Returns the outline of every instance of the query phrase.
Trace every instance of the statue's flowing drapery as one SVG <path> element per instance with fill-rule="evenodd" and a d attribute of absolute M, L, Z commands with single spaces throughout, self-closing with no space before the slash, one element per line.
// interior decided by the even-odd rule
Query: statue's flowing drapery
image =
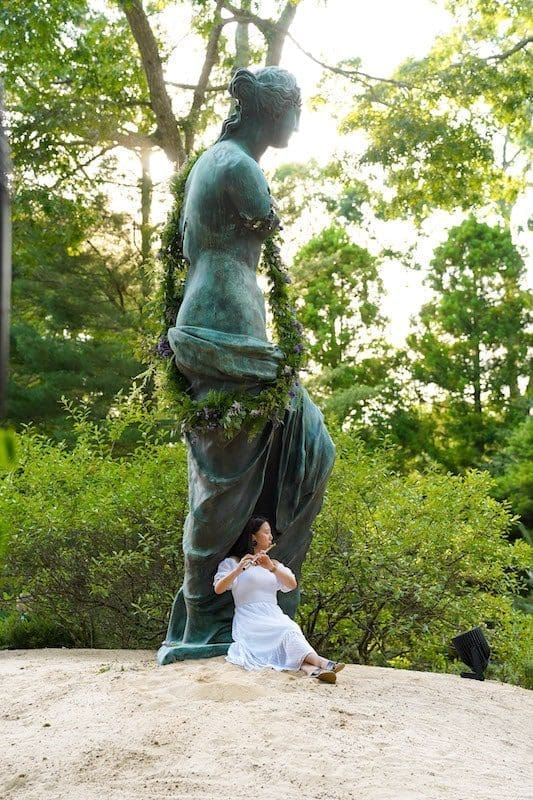
<path fill-rule="evenodd" d="M 268 423 L 260 433 L 249 439 L 245 430 L 228 440 L 220 430 L 188 437 L 189 491 L 189 511 L 185 524 L 183 539 L 185 566 L 184 584 L 174 601 L 166 639 L 158 655 L 160 663 L 225 653 L 230 643 L 233 608 L 231 593 L 214 594 L 212 583 L 217 566 L 234 544 L 248 519 L 255 513 L 269 517 L 279 535 L 274 557 L 288 565 L 298 577 L 311 540 L 311 525 L 321 506 L 326 485 L 334 461 L 334 447 L 320 413 L 304 389 L 299 388 L 281 424 Z M 212 389 L 256 392 L 275 379 L 282 352 L 273 344 L 257 338 L 191 326 L 177 326 L 169 330 L 168 336 L 178 368 L 188 379 L 195 399 L 202 398 Z M 298 589 L 280 597 L 280 605 L 293 617 L 298 603 Z"/>

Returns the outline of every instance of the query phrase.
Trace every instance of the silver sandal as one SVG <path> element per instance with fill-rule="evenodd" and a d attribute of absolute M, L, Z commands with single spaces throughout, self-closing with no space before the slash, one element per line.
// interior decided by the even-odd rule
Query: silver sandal
<path fill-rule="evenodd" d="M 336 673 L 331 670 L 325 670 L 318 668 L 311 672 L 308 676 L 317 678 L 320 681 L 325 683 L 332 684 L 336 683 Z"/>
<path fill-rule="evenodd" d="M 341 671 L 346 667 L 345 663 L 332 661 L 330 661 L 332 660 L 328 661 L 325 669 L 332 672 L 337 673 Z"/>

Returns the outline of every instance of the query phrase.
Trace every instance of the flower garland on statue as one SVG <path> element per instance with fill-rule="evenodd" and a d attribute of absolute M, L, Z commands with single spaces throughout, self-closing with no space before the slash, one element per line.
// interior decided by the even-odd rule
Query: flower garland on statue
<path fill-rule="evenodd" d="M 268 294 L 275 334 L 284 357 L 280 362 L 275 380 L 257 394 L 211 391 L 202 400 L 194 400 L 190 394 L 188 380 L 178 371 L 167 336 L 168 328 L 174 326 L 183 298 L 188 265 L 183 255 L 179 224 L 187 177 L 200 154 L 189 160 L 186 167 L 175 180 L 173 187 L 175 203 L 162 235 L 162 246 L 160 255 L 165 271 L 162 289 L 164 310 L 163 331 L 155 350 L 164 363 L 166 372 L 166 386 L 170 394 L 183 431 L 190 434 L 200 433 L 222 429 L 228 437 L 235 436 L 244 426 L 250 435 L 262 428 L 268 420 L 280 422 L 296 394 L 299 386 L 298 373 L 303 364 L 305 349 L 302 336 L 303 330 L 290 299 L 288 288 L 291 280 L 282 263 L 278 241 L 280 237 L 278 230 L 264 242 L 261 269 L 265 272 L 270 284 Z"/>

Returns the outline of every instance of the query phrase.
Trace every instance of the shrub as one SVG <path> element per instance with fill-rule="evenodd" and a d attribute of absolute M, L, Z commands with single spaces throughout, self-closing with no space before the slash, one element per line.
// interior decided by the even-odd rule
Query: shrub
<path fill-rule="evenodd" d="M 138 408 L 125 405 L 101 426 L 90 423 L 83 413 L 74 411 L 77 442 L 71 451 L 28 430 L 19 437 L 19 465 L 0 481 L 0 529 L 9 539 L 2 570 L 3 606 L 11 610 L 18 594 L 31 595 L 28 621 L 51 620 L 65 632 L 75 646 L 100 647 L 152 647 L 162 639 L 172 599 L 182 579 L 181 531 L 188 501 L 184 445 L 161 442 L 149 419 Z M 114 458 L 124 439 L 129 439 L 133 428 L 138 442 L 131 451 Z M 16 646 L 15 639 L 3 643 Z"/>
<path fill-rule="evenodd" d="M 53 621 L 21 614 L 15 611 L 0 620 L 0 648 L 30 649 L 44 647 L 72 647 L 74 642 L 69 632 Z"/>
<path fill-rule="evenodd" d="M 360 442 L 341 432 L 336 437 L 338 457 L 301 580 L 302 598 L 298 621 L 316 649 L 356 663 L 438 671 L 462 671 L 450 645 L 453 635 L 482 624 L 493 651 L 488 676 L 532 686 L 532 665 L 525 652 L 532 619 L 512 606 L 522 587 L 530 548 L 522 538 L 511 544 L 505 535 L 513 519 L 506 506 L 491 497 L 492 485 L 489 473 L 472 471 L 461 477 L 431 472 L 399 476 L 391 470 L 387 451 L 368 453 Z M 62 644 L 93 647 L 156 647 L 163 637 L 173 597 L 182 580 L 181 532 L 187 508 L 187 471 L 184 445 L 163 440 L 149 415 L 125 400 L 103 424 L 90 423 L 83 413 L 74 411 L 77 440 L 73 450 L 53 443 L 29 430 L 19 437 L 17 466 L 0 479 L 0 533 L 9 536 L 2 571 L 3 609 L 10 614 L 0 624 L 0 646 L 38 646 Z M 29 594 L 27 620 L 14 612 L 16 597 Z"/>
<path fill-rule="evenodd" d="M 338 458 L 329 484 L 324 509 L 315 522 L 315 537 L 301 577 L 302 601 L 298 617 L 305 633 L 317 649 L 351 662 L 426 670 L 458 672 L 465 667 L 455 660 L 450 638 L 481 623 L 494 650 L 488 675 L 512 682 L 527 683 L 526 643 L 532 620 L 513 608 L 513 600 L 521 589 L 524 567 L 532 550 L 521 540 L 510 545 L 505 535 L 513 519 L 506 507 L 490 497 L 491 477 L 486 473 L 472 471 L 461 477 L 432 472 L 398 476 L 389 469 L 386 452 L 367 454 L 361 444 L 342 433 L 337 436 Z"/>

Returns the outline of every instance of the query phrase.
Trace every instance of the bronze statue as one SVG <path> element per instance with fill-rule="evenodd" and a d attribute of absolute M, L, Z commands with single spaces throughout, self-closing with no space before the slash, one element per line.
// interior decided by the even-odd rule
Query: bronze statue
<path fill-rule="evenodd" d="M 187 377 L 193 397 L 201 400 L 211 389 L 256 393 L 275 379 L 284 353 L 267 339 L 264 298 L 255 278 L 263 241 L 279 227 L 268 185 L 258 163 L 267 147 L 285 147 L 300 120 L 300 93 L 293 76 L 281 68 L 269 67 L 253 73 L 242 68 L 236 72 L 229 87 L 236 104 L 235 113 L 225 121 L 218 141 L 199 158 L 188 177 L 180 225 L 184 254 L 189 264 L 184 296 L 175 324 L 167 333 L 178 370 Z M 245 429 L 229 440 L 220 429 L 187 437 L 189 454 L 189 510 L 183 537 L 185 564 L 184 583 L 173 604 L 167 637 L 158 654 L 159 663 L 225 654 L 231 642 L 232 601 L 228 594 L 215 596 L 212 586 L 216 567 L 235 543 L 248 519 L 255 513 L 268 517 L 278 534 L 277 555 L 298 576 L 311 540 L 311 525 L 320 508 L 334 457 L 334 448 L 320 413 L 300 386 L 281 424 L 270 422 L 252 439 Z M 287 593 L 279 602 L 292 617 L 298 605 L 298 591 Z"/>

